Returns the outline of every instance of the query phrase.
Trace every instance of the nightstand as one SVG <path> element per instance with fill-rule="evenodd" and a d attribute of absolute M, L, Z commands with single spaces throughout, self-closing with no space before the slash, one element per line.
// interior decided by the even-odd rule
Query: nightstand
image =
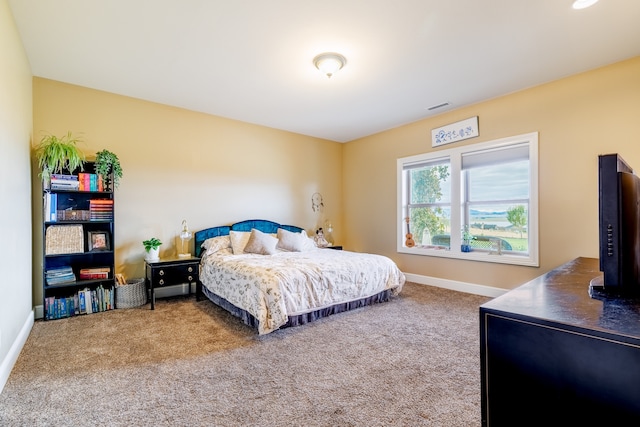
<path fill-rule="evenodd" d="M 195 282 L 197 287 L 200 286 L 199 277 L 199 268 L 200 258 L 193 257 L 191 258 L 179 258 L 163 259 L 153 262 L 145 261 L 145 277 L 146 285 L 150 292 L 151 310 L 155 310 L 155 290 L 156 288 L 188 283 L 188 293 L 191 294 L 191 283 Z"/>

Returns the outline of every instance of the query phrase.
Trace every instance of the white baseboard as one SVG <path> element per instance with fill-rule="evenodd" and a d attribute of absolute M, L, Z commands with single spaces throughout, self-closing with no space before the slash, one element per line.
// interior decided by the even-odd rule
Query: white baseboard
<path fill-rule="evenodd" d="M 29 335 L 34 323 L 34 313 L 32 309 L 29 313 L 24 324 L 6 356 L 0 364 L 0 393 L 1 393 L 17 360 L 22 349 Z"/>
<path fill-rule="evenodd" d="M 156 298 L 168 297 L 186 294 L 188 293 L 188 288 L 189 284 L 181 284 L 172 286 L 168 286 L 160 288 L 155 289 Z M 191 284 L 191 292 L 194 293 L 196 289 L 195 284 Z"/>
<path fill-rule="evenodd" d="M 418 275 L 409 273 L 404 273 L 407 280 L 408 281 L 420 284 L 433 286 L 467 293 L 491 297 L 498 297 L 509 291 L 504 289 L 482 285 L 456 281 L 427 276 Z"/>
<path fill-rule="evenodd" d="M 38 305 L 34 307 L 35 315 L 34 314 L 35 319 L 41 319 L 44 317 L 43 310 L 44 310 L 43 305 Z"/>

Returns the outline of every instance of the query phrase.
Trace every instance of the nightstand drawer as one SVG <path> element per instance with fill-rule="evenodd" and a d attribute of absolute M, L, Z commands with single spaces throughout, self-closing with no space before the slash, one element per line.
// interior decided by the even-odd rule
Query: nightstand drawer
<path fill-rule="evenodd" d="M 189 283 L 197 281 L 199 277 L 199 269 L 197 265 L 163 265 L 159 267 L 151 269 L 151 281 L 152 279 L 155 287 L 159 287 L 177 284 L 183 282 L 187 282 Z"/>

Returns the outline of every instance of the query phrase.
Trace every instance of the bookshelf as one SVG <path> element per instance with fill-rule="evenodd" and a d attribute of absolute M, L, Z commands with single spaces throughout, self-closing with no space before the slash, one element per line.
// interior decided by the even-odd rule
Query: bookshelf
<path fill-rule="evenodd" d="M 99 178 L 94 172 L 93 162 L 85 162 L 83 171 L 76 171 L 66 174 L 52 175 L 50 182 L 43 184 L 43 294 L 44 320 L 50 320 L 110 310 L 115 308 L 115 286 L 114 195 L 113 191 L 105 191 Z"/>

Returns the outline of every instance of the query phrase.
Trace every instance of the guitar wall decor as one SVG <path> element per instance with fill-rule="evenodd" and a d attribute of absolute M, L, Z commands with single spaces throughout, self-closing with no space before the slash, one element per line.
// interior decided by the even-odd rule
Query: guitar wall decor
<path fill-rule="evenodd" d="M 405 245 L 407 247 L 414 247 L 415 245 L 415 241 L 413 240 L 413 236 L 410 231 L 410 227 L 409 225 L 410 221 L 410 217 L 406 217 L 405 220 L 407 224 L 407 232 L 406 236 Z"/>

